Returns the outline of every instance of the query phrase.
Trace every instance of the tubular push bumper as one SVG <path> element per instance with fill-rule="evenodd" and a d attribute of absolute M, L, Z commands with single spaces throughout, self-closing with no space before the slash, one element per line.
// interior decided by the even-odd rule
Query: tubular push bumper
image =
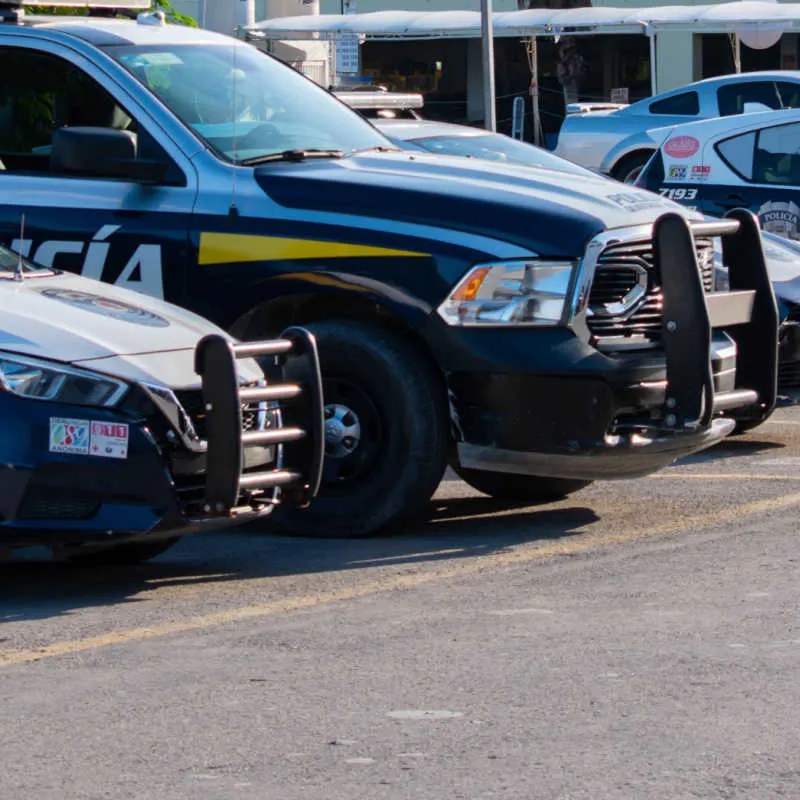
<path fill-rule="evenodd" d="M 207 335 L 198 344 L 195 356 L 195 369 L 202 379 L 203 400 L 207 417 L 207 460 L 204 511 L 210 517 L 228 517 L 251 511 L 253 506 L 272 505 L 272 495 L 261 498 L 262 491 L 281 488 L 281 503 L 304 506 L 316 495 L 320 483 L 324 452 L 324 431 L 322 385 L 316 341 L 311 333 L 298 326 L 284 331 L 278 340 L 233 344 L 220 335 Z M 271 357 L 287 382 L 273 383 L 257 388 L 239 388 L 236 365 L 238 359 Z M 248 404 L 269 404 L 277 423 L 274 428 L 243 432 L 242 406 Z M 274 446 L 281 455 L 275 469 L 243 472 L 245 448 Z"/>
<path fill-rule="evenodd" d="M 728 219 L 690 225 L 674 212 L 660 217 L 653 225 L 654 269 L 663 291 L 663 338 L 666 372 L 666 388 L 663 405 L 656 419 L 645 419 L 621 432 L 613 431 L 601 441 L 566 441 L 549 452 L 520 451 L 463 442 L 458 444 L 459 463 L 464 467 L 491 471 L 581 479 L 633 478 L 654 472 L 681 457 L 706 448 L 723 439 L 734 429 L 735 419 L 764 420 L 774 409 L 777 394 L 778 324 L 777 306 L 767 270 L 757 221 L 747 210 L 730 211 Z M 722 235 L 724 260 L 729 270 L 730 292 L 705 294 L 697 261 L 693 235 L 708 236 Z M 735 388 L 715 396 L 711 350 L 712 329 L 721 329 L 736 342 L 737 352 Z M 727 418 L 712 418 L 723 411 Z"/>

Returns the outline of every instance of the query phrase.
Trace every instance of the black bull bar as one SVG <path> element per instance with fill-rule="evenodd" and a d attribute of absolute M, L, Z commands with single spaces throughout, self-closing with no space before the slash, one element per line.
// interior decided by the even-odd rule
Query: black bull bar
<path fill-rule="evenodd" d="M 316 494 L 320 484 L 324 453 L 324 430 L 322 384 L 317 346 L 314 336 L 303 328 L 293 327 L 284 331 L 279 339 L 235 344 L 220 335 L 207 335 L 196 345 L 195 370 L 201 377 L 207 432 L 205 495 L 202 512 L 209 517 L 229 517 L 258 508 L 265 510 L 276 503 L 306 506 Z M 256 359 L 270 376 L 278 378 L 255 387 L 240 388 L 236 362 L 240 359 Z M 274 447 L 277 455 L 273 469 L 245 469 L 245 449 Z M 244 431 L 242 409 L 249 405 L 259 407 L 271 421 L 270 426 Z"/>
<path fill-rule="evenodd" d="M 654 225 L 653 236 L 655 266 L 661 281 L 663 293 L 663 339 L 666 356 L 667 388 L 663 420 L 666 427 L 678 430 L 695 423 L 707 428 L 715 412 L 730 410 L 728 415 L 736 419 L 762 421 L 774 410 L 777 395 L 778 333 L 778 311 L 764 256 L 757 219 L 745 209 L 736 209 L 726 214 L 726 219 L 689 225 L 680 215 L 671 213 L 661 216 Z M 692 236 L 722 236 L 723 260 L 728 269 L 730 291 L 709 294 L 704 291 Z M 737 344 L 737 357 L 735 390 L 715 397 L 710 352 L 712 329 L 723 329 Z"/>

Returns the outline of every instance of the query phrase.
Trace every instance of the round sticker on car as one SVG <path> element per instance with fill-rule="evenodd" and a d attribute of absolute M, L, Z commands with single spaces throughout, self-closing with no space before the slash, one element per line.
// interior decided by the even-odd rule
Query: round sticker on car
<path fill-rule="evenodd" d="M 667 141 L 664 146 L 664 150 L 667 155 L 674 158 L 687 158 L 692 156 L 699 150 L 700 144 L 696 138 L 684 135 L 675 137 Z"/>
<path fill-rule="evenodd" d="M 66 289 L 44 288 L 39 291 L 43 296 L 95 313 L 118 320 L 151 327 L 168 327 L 170 323 L 165 319 L 147 310 L 124 302 L 82 291 Z"/>

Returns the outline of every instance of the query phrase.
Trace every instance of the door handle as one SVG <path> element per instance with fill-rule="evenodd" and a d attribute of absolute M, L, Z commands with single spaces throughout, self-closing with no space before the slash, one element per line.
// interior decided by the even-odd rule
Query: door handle
<path fill-rule="evenodd" d="M 717 205 L 727 210 L 743 207 L 745 208 L 749 207 L 749 203 L 739 194 L 733 193 L 727 196 L 724 200 L 717 201 Z"/>

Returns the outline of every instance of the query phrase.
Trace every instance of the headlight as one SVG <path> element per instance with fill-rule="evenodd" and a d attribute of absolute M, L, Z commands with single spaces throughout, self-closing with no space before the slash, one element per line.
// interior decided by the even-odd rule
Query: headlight
<path fill-rule="evenodd" d="M 124 382 L 102 375 L 61 364 L 10 354 L 0 353 L 0 387 L 23 397 L 80 405 L 103 406 L 113 406 L 122 396 L 128 387 Z"/>
<path fill-rule="evenodd" d="M 474 267 L 457 284 L 449 296 L 438 308 L 438 313 L 449 325 L 515 325 L 548 326 L 558 325 L 565 321 L 573 276 L 578 262 L 525 261 L 496 263 Z"/>

